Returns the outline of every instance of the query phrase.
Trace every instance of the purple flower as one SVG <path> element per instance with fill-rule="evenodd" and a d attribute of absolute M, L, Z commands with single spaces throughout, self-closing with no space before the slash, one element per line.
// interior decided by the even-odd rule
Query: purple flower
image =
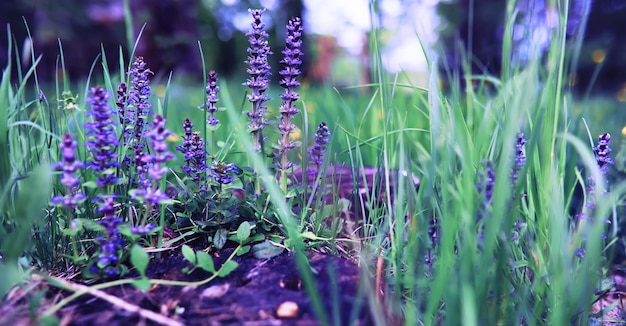
<path fill-rule="evenodd" d="M 609 157 L 608 157 L 612 150 L 609 146 L 610 144 L 610 134 L 606 133 L 600 135 L 598 139 L 598 145 L 592 148 L 595 154 L 596 160 L 602 174 L 605 175 L 608 173 L 608 166 L 613 164 L 613 160 Z M 586 202 L 586 208 L 590 211 L 594 209 L 596 205 L 593 195 L 595 191 L 596 180 L 591 175 L 587 180 L 587 188 L 588 198 Z M 589 212 L 579 214 L 579 217 L 584 218 L 585 215 L 589 214 Z M 607 219 L 607 223 L 609 222 Z"/>
<path fill-rule="evenodd" d="M 220 90 L 219 86 L 217 86 L 218 81 L 217 74 L 214 70 L 211 70 L 208 75 L 206 90 L 206 104 L 201 105 L 200 108 L 205 108 L 209 113 L 209 117 L 207 121 L 209 125 L 215 126 L 219 124 L 219 120 L 215 119 L 215 114 L 218 110 L 216 104 L 218 100 L 217 96 Z"/>
<path fill-rule="evenodd" d="M 78 170 L 84 167 L 83 163 L 77 160 L 76 161 L 75 151 L 77 144 L 71 134 L 65 134 L 62 139 L 60 146 L 62 156 L 62 160 L 52 166 L 53 170 L 63 172 L 60 182 L 65 188 L 66 192 L 65 196 L 56 196 L 50 201 L 54 205 L 60 204 L 70 209 L 74 208 L 81 202 L 86 199 L 85 195 L 76 191 L 77 188 L 80 183 L 78 178 L 74 175 Z"/>
<path fill-rule="evenodd" d="M 215 180 L 219 185 L 222 185 L 231 183 L 236 179 L 231 175 L 239 172 L 237 168 L 233 163 L 228 163 L 228 164 L 216 161 L 213 161 L 213 164 L 209 168 L 209 176 Z"/>
<path fill-rule="evenodd" d="M 482 201 L 477 215 L 479 220 L 482 218 L 488 207 L 492 206 L 492 200 L 495 184 L 495 179 L 496 177 L 492 162 L 490 161 L 486 161 L 484 162 L 486 169 L 486 175 L 481 173 L 478 176 L 479 180 L 476 186 L 480 194 L 484 195 L 483 201 Z"/>
<path fill-rule="evenodd" d="M 614 164 L 613 160 L 607 156 L 613 151 L 609 148 L 611 137 L 609 133 L 605 133 L 600 135 L 598 139 L 598 145 L 593 148 L 596 158 L 597 163 L 600 168 L 601 172 L 606 175 L 608 171 L 608 165 Z"/>
<path fill-rule="evenodd" d="M 92 121 L 86 124 L 87 133 L 88 139 L 86 144 L 91 154 L 91 161 L 89 165 L 94 171 L 97 178 L 97 185 L 101 187 L 106 187 L 114 184 L 118 179 L 113 168 L 118 166 L 116 149 L 119 144 L 114 129 L 116 124 L 111 118 L 112 114 L 112 110 L 107 101 L 109 98 L 109 93 L 101 87 L 95 87 L 91 89 L 91 96 L 87 99 L 92 109 L 86 114 L 92 117 Z"/>
<path fill-rule="evenodd" d="M 269 86 L 270 66 L 268 62 L 268 56 L 272 54 L 270 50 L 268 40 L 269 35 L 264 31 L 265 25 L 262 20 L 262 15 L 265 9 L 255 10 L 250 9 L 249 11 L 254 20 L 251 24 L 251 28 L 246 34 L 249 38 L 248 57 L 245 63 L 248 65 L 247 72 L 249 76 L 245 84 L 250 88 L 251 92 L 248 96 L 248 100 L 252 105 L 252 110 L 245 112 L 251 121 L 251 123 L 248 127 L 253 136 L 253 146 L 256 151 L 261 151 L 261 144 L 263 140 L 262 131 L 266 124 L 265 114 L 267 107 L 263 104 L 270 99 L 265 93 Z"/>
<path fill-rule="evenodd" d="M 118 117 L 119 121 L 122 126 L 123 130 L 123 142 L 124 146 L 128 145 L 128 140 L 132 135 L 132 130 L 134 122 L 132 112 L 127 111 L 128 107 L 129 96 L 126 82 L 123 82 L 119 84 L 117 92 L 117 99 L 116 104 L 118 111 Z"/>
<path fill-rule="evenodd" d="M 167 171 L 167 168 L 161 165 L 167 161 L 176 157 L 173 154 L 169 152 L 165 141 L 168 136 L 172 134 L 171 130 L 166 130 L 165 126 L 166 120 L 161 115 L 157 115 L 153 122 L 153 129 L 146 135 L 151 139 L 150 144 L 151 147 L 154 152 L 152 159 L 152 164 L 148 173 L 153 180 L 160 180 Z"/>
<path fill-rule="evenodd" d="M 128 73 L 131 77 L 131 87 L 129 93 L 128 104 L 133 107 L 132 111 L 130 108 L 126 111 L 134 113 L 134 129 L 135 147 L 139 148 L 143 147 L 142 141 L 146 127 L 150 127 L 145 122 L 146 117 L 153 114 L 149 100 L 150 95 L 151 95 L 149 83 L 149 75 L 154 74 L 150 69 L 146 68 L 146 64 L 141 56 L 135 58 L 132 69 Z"/>
<path fill-rule="evenodd" d="M 581 247 L 575 250 L 574 256 L 577 257 L 582 260 L 584 257 L 586 252 L 584 248 L 585 247 Z"/>
<path fill-rule="evenodd" d="M 136 155 L 142 155 L 141 159 L 138 163 L 142 163 L 144 167 L 147 167 L 147 173 L 150 181 L 144 183 L 142 188 L 135 191 L 133 197 L 142 197 L 147 204 L 156 205 L 162 201 L 170 198 L 158 188 L 159 181 L 164 176 L 168 169 L 163 165 L 166 161 L 174 158 L 174 155 L 168 151 L 165 140 L 167 136 L 171 135 L 171 131 L 165 129 L 166 120 L 161 115 L 157 115 L 153 121 L 153 129 L 146 134 L 150 139 L 150 145 L 154 154 L 144 154 L 136 151 Z"/>
<path fill-rule="evenodd" d="M 136 235 L 142 236 L 147 234 L 149 233 L 157 227 L 154 224 L 150 223 L 146 224 L 148 225 L 142 226 L 134 226 L 130 228 L 131 232 L 132 233 Z"/>
<path fill-rule="evenodd" d="M 607 133 L 601 134 L 598 139 L 598 144 L 592 148 L 595 154 L 596 160 L 601 173 L 605 176 L 607 174 L 609 165 L 613 164 L 613 160 L 608 156 L 611 152 L 610 143 L 611 136 Z M 575 216 L 579 219 L 583 219 L 587 217 L 594 219 L 596 205 L 595 196 L 594 196 L 596 189 L 596 180 L 590 175 L 587 179 L 587 184 L 586 189 L 587 193 L 585 205 L 582 211 Z M 602 239 L 606 239 L 606 233 L 602 232 L 601 237 Z M 604 219 L 603 222 L 607 224 L 612 222 L 608 219 Z M 582 248 L 584 255 L 584 248 Z"/>
<path fill-rule="evenodd" d="M 314 147 L 307 151 L 310 156 L 310 161 L 312 161 L 313 165 L 310 165 L 308 171 L 309 176 L 316 177 L 324 162 L 327 144 L 329 143 L 330 132 L 326 124 L 323 121 L 318 127 L 314 137 L 315 137 L 315 142 Z"/>
<path fill-rule="evenodd" d="M 101 253 L 99 254 L 98 267 L 102 270 L 109 276 L 113 276 L 117 274 L 116 267 L 119 261 L 118 254 L 123 248 L 124 242 L 117 227 L 122 223 L 122 219 L 115 215 L 114 197 L 106 197 L 98 208 L 98 212 L 103 214 L 102 219 L 98 223 L 104 227 L 105 237 L 99 237 L 95 240 L 101 245 Z"/>
<path fill-rule="evenodd" d="M 281 62 L 285 68 L 279 72 L 281 76 L 280 85 L 285 89 L 285 93 L 281 94 L 282 103 L 280 107 L 281 120 L 278 126 L 278 128 L 282 137 L 278 140 L 277 151 L 277 155 L 279 159 L 277 168 L 284 174 L 286 170 L 294 166 L 294 163 L 289 161 L 287 155 L 289 151 L 296 147 L 295 142 L 289 139 L 289 135 L 294 131 L 296 127 L 291 120 L 300 111 L 294 106 L 294 102 L 300 98 L 299 94 L 295 91 L 300 85 L 298 78 L 301 73 L 299 69 L 302 62 L 301 60 L 302 52 L 300 48 L 302 43 L 302 26 L 300 18 L 295 17 L 289 20 L 287 27 L 286 49 L 282 51 L 284 58 Z"/>
<path fill-rule="evenodd" d="M 175 148 L 184 155 L 185 160 L 185 164 L 184 169 L 187 174 L 191 168 L 191 162 L 193 157 L 192 146 L 193 128 L 193 124 L 190 119 L 184 119 L 183 126 L 184 131 L 183 140 L 183 144 Z"/>
<path fill-rule="evenodd" d="M 526 161 L 525 151 L 524 146 L 528 141 L 524 138 L 524 134 L 521 132 L 517 134 L 516 148 L 516 152 L 515 161 L 512 171 L 511 178 L 511 182 L 514 186 L 517 181 L 519 173 L 524 166 Z"/>
<path fill-rule="evenodd" d="M 135 185 L 140 188 L 146 188 L 150 186 L 150 182 L 147 177 L 147 173 L 151 163 L 151 156 L 144 152 L 140 149 L 134 149 L 134 158 L 133 162 L 135 167 L 136 176 Z"/>
<path fill-rule="evenodd" d="M 199 132 L 192 131 L 193 125 L 189 118 L 184 121 L 183 127 L 185 131 L 185 135 L 183 137 L 183 145 L 175 147 L 177 150 L 183 153 L 185 160 L 185 164 L 183 168 L 185 172 L 195 183 L 202 191 L 205 187 L 205 186 L 206 156 L 205 144 Z"/>

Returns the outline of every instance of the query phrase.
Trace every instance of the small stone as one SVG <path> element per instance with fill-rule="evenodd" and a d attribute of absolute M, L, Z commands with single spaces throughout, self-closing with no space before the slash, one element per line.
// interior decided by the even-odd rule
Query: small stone
<path fill-rule="evenodd" d="M 229 283 L 225 283 L 225 284 L 211 286 L 211 287 L 207 288 L 202 292 L 201 297 L 204 298 L 218 298 L 226 294 L 230 287 Z"/>
<path fill-rule="evenodd" d="M 292 301 L 285 301 L 278 307 L 276 313 L 278 318 L 293 318 L 297 316 L 299 311 L 299 307 L 298 307 L 297 303 L 296 303 Z"/>

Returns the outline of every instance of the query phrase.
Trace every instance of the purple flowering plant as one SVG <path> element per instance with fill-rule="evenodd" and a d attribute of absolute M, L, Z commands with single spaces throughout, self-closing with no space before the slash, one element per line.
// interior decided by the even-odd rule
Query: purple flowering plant
<path fill-rule="evenodd" d="M 308 123 L 300 93 L 309 92 L 301 83 L 303 64 L 303 22 L 298 16 L 288 20 L 282 57 L 274 61 L 265 20 L 266 10 L 250 10 L 252 23 L 247 34 L 246 79 L 240 91 L 244 115 L 238 120 L 225 82 L 218 79 L 219 67 L 204 73 L 203 104 L 169 101 L 152 92 L 150 82 L 154 74 L 142 56 L 136 56 L 119 78 L 105 78 L 106 86 L 88 86 L 82 103 L 68 89 L 59 94 L 61 112 L 74 119 L 50 133 L 52 169 L 56 184 L 46 211 L 61 240 L 54 245 L 54 264 L 73 272 L 80 269 L 85 277 L 110 278 L 138 275 L 133 284 L 145 290 L 146 267 L 151 256 L 171 249 L 196 236 L 207 246 L 197 253 L 183 243 L 183 255 L 193 266 L 222 277 L 227 273 L 216 269 L 208 252 L 236 248 L 223 266 L 233 269 L 231 257 L 252 252 L 264 259 L 281 253 L 284 247 L 297 249 L 297 240 L 316 247 L 352 227 L 349 242 L 373 246 L 383 266 L 381 289 L 394 302 L 408 302 L 403 295 L 428 284 L 419 274 L 409 288 L 398 278 L 397 291 L 386 291 L 385 276 L 425 272 L 431 278 L 444 264 L 453 263 L 471 281 L 468 293 L 486 292 L 488 307 L 501 298 L 517 303 L 530 297 L 534 303 L 547 298 L 533 295 L 546 292 L 542 281 L 554 281 L 551 264 L 560 253 L 552 244 L 569 242 L 572 264 L 556 259 L 572 275 L 594 250 L 589 238 L 577 238 L 579 220 L 604 221 L 599 183 L 593 177 L 579 178 L 582 208 L 577 216 L 545 207 L 553 188 L 538 183 L 561 180 L 540 180 L 544 175 L 563 177 L 575 170 L 564 160 L 567 144 L 559 155 L 552 152 L 558 141 L 551 137 L 552 144 L 536 145 L 559 132 L 545 128 L 541 121 L 523 122 L 533 134 L 530 143 L 520 131 L 497 130 L 491 140 L 481 128 L 493 123 L 471 107 L 455 113 L 456 98 L 443 105 L 455 119 L 444 119 L 438 133 L 419 131 L 419 141 L 402 135 L 414 133 L 418 128 L 389 130 L 381 148 L 378 137 L 360 143 L 378 149 L 391 170 L 403 164 L 424 173 L 420 187 L 393 188 L 402 180 L 380 180 L 392 175 L 379 165 L 373 182 L 385 183 L 387 193 L 362 192 L 357 177 L 370 177 L 357 163 L 344 174 L 353 177 L 348 193 L 326 192 L 339 165 L 330 166 L 328 156 L 332 125 L 318 121 L 315 131 L 298 125 Z M 608 174 L 612 164 L 609 134 L 602 134 L 592 149 L 601 174 Z M 346 197 L 360 199 L 363 194 L 381 199 L 381 208 L 358 201 L 368 212 L 361 221 L 351 214 L 362 213 Z M 415 155 L 409 151 L 402 157 L 388 144 L 419 143 L 419 161 L 411 161 Z M 510 283 L 494 291 L 479 281 L 484 276 L 501 275 Z M 537 245 L 536 238 L 551 236 L 555 222 L 571 228 L 558 234 L 560 238 Z M 199 108 L 204 112 L 201 120 L 177 115 Z M 539 304 L 526 310 L 534 315 L 549 316 Z M 507 114 L 507 124 L 494 123 L 499 129 L 517 123 L 516 116 Z M 511 309 L 519 324 L 532 315 Z M 276 79 L 272 81 L 270 62 L 279 62 Z M 497 193 L 508 184 L 514 190 L 511 197 Z M 516 141 L 502 145 L 500 135 L 506 135 Z M 473 242 L 479 240 L 479 248 L 463 246 L 463 241 Z M 494 102 L 514 106 L 505 96 Z M 409 263 L 425 259 L 427 268 Z M 544 96 L 541 105 L 549 107 L 550 96 Z M 450 273 L 450 285 L 462 284 Z M 443 293 L 442 303 L 456 293 Z M 273 101 L 269 96 L 273 90 L 280 98 Z M 482 104 L 477 97 L 466 103 Z M 47 102 L 40 91 L 39 104 Z M 338 250 L 349 252 L 339 241 Z M 63 264 L 68 257 L 75 265 Z M 225 138 L 218 131 L 232 133 Z M 312 101 L 309 112 L 319 101 Z M 564 215 L 544 217 L 556 212 Z M 579 212 L 574 204 L 569 210 Z"/>
<path fill-rule="evenodd" d="M 84 137 L 77 139 L 67 133 L 59 146 L 62 153 L 60 162 L 54 165 L 54 170 L 62 172 L 60 183 L 63 189 L 50 203 L 66 207 L 89 232 L 81 235 L 93 234 L 93 249 L 83 243 L 75 248 L 75 256 L 81 258 L 86 276 L 107 278 L 123 276 L 128 270 L 129 263 L 133 264 L 129 250 L 137 245 L 162 244 L 164 227 L 181 230 L 191 227 L 194 232 L 206 233 L 214 249 L 222 249 L 231 241 L 238 242 L 249 250 L 253 243 L 263 241 L 268 235 L 277 242 L 276 233 L 285 232 L 275 207 L 271 203 L 256 168 L 240 167 L 229 161 L 232 146 L 218 141 L 216 132 L 221 124 L 220 112 L 228 108 L 219 108 L 220 84 L 217 72 L 211 69 L 207 75 L 204 104 L 198 107 L 204 111 L 204 121 L 199 122 L 184 118 L 180 138 L 167 128 L 165 116 L 152 111 L 150 78 L 154 74 L 141 56 L 136 56 L 125 77 L 114 90 L 98 86 L 90 88 L 85 107 L 86 120 Z M 304 203 L 302 190 L 324 167 L 330 135 L 329 127 L 323 121 L 316 131 L 305 162 L 296 163 L 299 132 L 296 117 L 300 111 L 298 105 L 302 58 L 302 20 L 295 16 L 286 25 L 285 47 L 282 51 L 280 79 L 275 83 L 282 88 L 281 103 L 276 105 L 277 117 L 269 116 L 270 57 L 273 53 L 270 48 L 262 10 L 250 10 L 252 25 L 246 34 L 249 44 L 246 61 L 248 77 L 245 83 L 249 90 L 247 97 L 251 107 L 246 113 L 249 120 L 247 131 L 253 144 L 251 149 L 273 163 L 274 180 L 285 195 L 291 191 L 292 205 Z M 85 148 L 85 164 L 78 160 L 75 152 L 79 145 Z M 293 176 L 300 167 L 306 176 L 299 185 Z M 270 137 L 274 140 L 271 153 L 266 153 L 263 146 Z M 67 110 L 78 108 L 75 99 L 67 97 Z M 274 136 L 264 128 L 270 124 L 276 126 Z M 232 231 L 244 227 L 236 239 L 231 236 Z M 174 212 L 174 220 L 165 218 L 167 210 Z M 168 143 L 177 141 L 175 156 Z M 177 159 L 181 164 L 172 164 Z"/>

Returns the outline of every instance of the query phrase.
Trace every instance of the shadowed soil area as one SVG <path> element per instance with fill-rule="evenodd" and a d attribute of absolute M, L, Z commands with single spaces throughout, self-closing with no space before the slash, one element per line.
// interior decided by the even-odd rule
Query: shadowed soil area
<path fill-rule="evenodd" d="M 217 278 L 202 286 L 190 287 L 156 285 L 144 293 L 131 285 L 114 286 L 101 291 L 141 308 L 142 313 L 127 310 L 90 294 L 82 295 L 59 310 L 56 314 L 62 325 L 146 325 L 171 324 L 175 321 L 184 325 L 319 325 L 318 321 L 297 269 L 295 259 L 292 254 L 283 254 L 268 260 L 259 260 L 249 254 L 233 258 L 240 266 L 224 278 Z M 336 257 L 310 252 L 309 257 L 311 268 L 316 272 L 315 280 L 322 303 L 331 323 L 348 324 L 350 320 L 357 320 L 358 325 L 372 324 L 363 296 L 358 295 L 360 268 L 349 261 Z M 212 275 L 199 269 L 187 275 L 181 270 L 191 265 L 179 254 L 151 260 L 147 273 L 149 278 L 185 281 L 199 281 Z M 29 307 L 39 291 L 21 291 L 13 292 L 0 310 L 0 325 L 27 325 L 36 323 L 29 315 Z M 43 279 L 32 285 L 40 290 L 47 289 L 46 295 L 40 299 L 39 313 L 72 293 L 49 286 Z M 213 257 L 218 268 L 233 249 L 221 251 L 220 257 Z M 164 317 L 161 323 L 145 316 L 145 310 Z"/>

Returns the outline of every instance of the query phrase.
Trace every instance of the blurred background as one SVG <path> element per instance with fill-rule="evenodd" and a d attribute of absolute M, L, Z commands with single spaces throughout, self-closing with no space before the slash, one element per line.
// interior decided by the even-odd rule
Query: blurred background
<path fill-rule="evenodd" d="M 469 50 L 473 53 L 472 68 L 475 72 L 499 74 L 506 1 L 480 0 L 382 0 L 372 2 L 372 10 L 368 0 L 128 0 L 128 8 L 132 14 L 132 22 L 125 20 L 125 2 L 121 0 L 1 0 L 0 5 L 0 24 L 10 27 L 25 68 L 30 64 L 29 50 L 42 57 L 38 70 L 40 79 L 53 80 L 58 73 L 59 41 L 62 45 L 68 74 L 74 80 L 85 77 L 103 47 L 113 70 L 121 47 L 127 61 L 131 42 L 145 24 L 136 54 L 144 56 L 149 66 L 160 76 L 168 75 L 170 71 L 196 79 L 202 78 L 198 40 L 202 47 L 208 69 L 216 69 L 220 75 L 242 80 L 247 43 L 244 33 L 250 27 L 248 8 L 267 7 L 266 20 L 274 53 L 272 67 L 279 67 L 280 51 L 284 46 L 285 24 L 291 16 L 302 16 L 305 23 L 305 61 L 304 78 L 308 83 L 344 86 L 369 83 L 371 23 L 381 27 L 380 38 L 384 67 L 390 74 L 400 73 L 400 80 L 425 87 L 427 67 L 425 53 L 440 56 L 441 70 L 460 71 L 460 57 Z M 604 94 L 622 102 L 626 101 L 626 36 L 623 29 L 626 12 L 626 0 L 595 0 L 591 6 L 589 0 L 571 0 L 568 33 L 574 35 L 586 20 L 586 29 L 577 72 L 569 77 L 574 91 Z M 518 0 L 518 28 L 514 29 L 514 61 L 522 66 L 530 54 L 529 44 L 547 45 L 550 26 L 554 24 L 553 9 L 548 0 Z M 5 67 L 7 60 L 7 32 L 0 34 L 0 66 Z M 26 46 L 27 33 L 26 21 L 33 39 L 34 49 Z"/>

